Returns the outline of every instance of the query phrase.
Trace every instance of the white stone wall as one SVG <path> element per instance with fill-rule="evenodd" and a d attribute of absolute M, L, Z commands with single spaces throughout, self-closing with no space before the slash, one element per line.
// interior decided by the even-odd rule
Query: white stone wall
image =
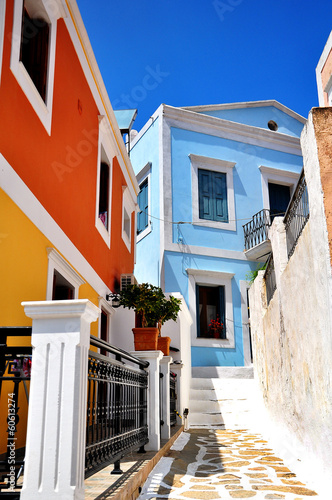
<path fill-rule="evenodd" d="M 260 272 L 249 292 L 251 325 L 253 341 L 255 370 L 273 426 L 275 442 L 279 444 L 279 449 L 292 455 L 293 465 L 316 485 L 317 489 L 332 488 L 332 382 L 331 277 L 330 256 L 317 149 L 310 115 L 302 136 L 305 173 L 309 195 L 310 217 L 291 258 L 287 261 L 284 226 L 281 218 L 275 219 L 270 234 L 276 272 L 277 290 L 267 308 L 265 285 L 263 278 L 264 272 Z"/>

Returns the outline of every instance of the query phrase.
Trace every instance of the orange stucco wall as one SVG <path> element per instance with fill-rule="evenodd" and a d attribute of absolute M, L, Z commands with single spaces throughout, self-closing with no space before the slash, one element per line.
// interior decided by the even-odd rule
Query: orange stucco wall
<path fill-rule="evenodd" d="M 321 72 L 322 85 L 323 91 L 332 73 L 332 50 L 331 50 L 326 60 Z M 328 99 L 327 94 L 328 93 L 324 92 L 324 102 L 325 106 L 329 106 Z"/>
<path fill-rule="evenodd" d="M 126 182 L 116 158 L 113 163 L 111 248 L 109 249 L 95 227 L 98 138 L 98 110 L 80 64 L 63 19 L 58 20 L 57 33 L 53 109 L 51 136 L 49 136 L 16 80 L 10 69 L 11 31 L 13 20 L 13 0 L 9 0 L 7 4 L 4 43 L 2 76 L 0 90 L 0 151 L 6 159 L 107 285 L 113 290 L 114 281 L 122 273 L 129 273 L 133 271 L 133 244 L 131 255 L 121 238 L 122 210 L 122 187 Z"/>

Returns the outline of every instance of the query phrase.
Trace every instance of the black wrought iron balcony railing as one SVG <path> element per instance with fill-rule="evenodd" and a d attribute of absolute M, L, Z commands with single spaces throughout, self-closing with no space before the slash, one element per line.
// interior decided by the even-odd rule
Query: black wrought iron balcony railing
<path fill-rule="evenodd" d="M 263 209 L 255 214 L 250 221 L 243 226 L 245 245 L 245 252 L 265 241 L 268 239 L 268 230 L 271 224 L 270 209 Z"/>
<path fill-rule="evenodd" d="M 271 252 L 269 259 L 268 259 L 264 276 L 266 287 L 267 304 L 269 304 L 277 287 L 276 282 L 276 278 L 274 264 L 273 253 Z"/>
<path fill-rule="evenodd" d="M 284 218 L 286 233 L 287 248 L 288 258 L 290 258 L 294 251 L 299 238 L 305 226 L 309 219 L 310 214 L 309 211 L 309 204 L 308 193 L 304 171 L 302 170 L 299 180 Z"/>

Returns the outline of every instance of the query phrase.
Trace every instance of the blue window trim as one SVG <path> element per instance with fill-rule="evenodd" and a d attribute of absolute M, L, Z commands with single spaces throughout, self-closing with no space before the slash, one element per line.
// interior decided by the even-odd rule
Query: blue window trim
<path fill-rule="evenodd" d="M 137 214 L 137 234 L 139 234 L 145 230 L 148 226 L 148 179 L 145 179 L 140 186 L 140 191 L 137 198 L 137 201 L 141 211 Z"/>

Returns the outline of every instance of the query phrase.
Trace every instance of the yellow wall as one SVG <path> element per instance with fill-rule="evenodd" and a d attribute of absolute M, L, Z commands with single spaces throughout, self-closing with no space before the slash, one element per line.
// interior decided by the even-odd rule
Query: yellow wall
<path fill-rule="evenodd" d="M 0 265 L 1 269 L 0 302 L 0 326 L 31 326 L 31 319 L 26 317 L 21 302 L 28 301 L 46 300 L 47 273 L 48 263 L 47 248 L 53 246 L 50 242 L 6 194 L 3 190 L 0 189 Z M 6 448 L 6 441 L 7 433 L 3 430 L 7 429 L 6 421 L 7 415 L 7 394 L 13 391 L 13 382 L 5 382 L 2 388 L 0 406 L 0 453 L 4 453 Z M 16 444 L 17 448 L 24 446 L 27 415 L 27 402 L 23 387 L 21 382 L 19 392 L 19 409 L 20 421 L 18 425 L 18 440 Z M 98 306 L 98 293 L 86 282 L 79 288 L 79 299 L 86 298 Z M 11 338 L 10 345 L 30 345 L 30 337 L 26 338 Z M 98 336 L 98 323 L 94 322 L 91 326 L 91 333 Z"/>

